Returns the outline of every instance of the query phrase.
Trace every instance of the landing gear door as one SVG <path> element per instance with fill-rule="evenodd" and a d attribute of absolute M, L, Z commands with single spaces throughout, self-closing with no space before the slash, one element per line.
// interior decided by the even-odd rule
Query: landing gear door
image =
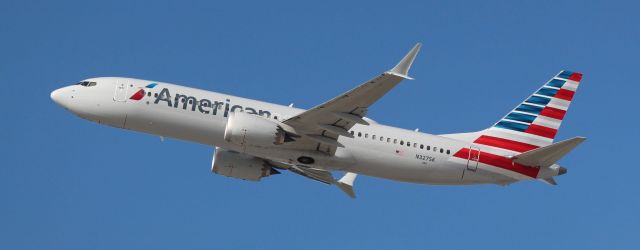
<path fill-rule="evenodd" d="M 480 156 L 481 154 L 480 149 L 476 147 L 470 146 L 469 149 L 468 160 L 467 165 L 467 169 L 472 171 L 476 171 L 480 160 Z"/>
<path fill-rule="evenodd" d="M 128 90 L 127 82 L 124 80 L 118 80 L 116 83 L 114 97 L 114 101 L 121 102 L 126 102 L 127 98 L 127 94 Z"/>

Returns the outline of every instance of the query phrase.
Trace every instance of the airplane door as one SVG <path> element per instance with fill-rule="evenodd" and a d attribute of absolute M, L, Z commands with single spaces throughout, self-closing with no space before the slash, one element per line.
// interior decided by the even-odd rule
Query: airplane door
<path fill-rule="evenodd" d="M 478 164 L 479 164 L 480 156 L 481 152 L 480 152 L 479 148 L 471 146 L 469 148 L 468 161 L 467 165 L 467 169 L 473 171 L 477 170 Z"/>
<path fill-rule="evenodd" d="M 127 86 L 127 82 L 123 80 L 120 80 L 116 83 L 114 97 L 114 101 L 121 102 L 126 102 L 127 98 L 127 92 L 128 88 Z"/>

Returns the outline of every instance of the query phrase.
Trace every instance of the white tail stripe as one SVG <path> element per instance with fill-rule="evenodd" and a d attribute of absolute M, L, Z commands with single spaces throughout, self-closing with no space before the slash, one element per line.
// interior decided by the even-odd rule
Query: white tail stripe
<path fill-rule="evenodd" d="M 562 89 L 565 89 L 570 90 L 575 92 L 576 91 L 578 87 L 578 83 L 574 81 L 568 80 L 562 87 Z"/>
<path fill-rule="evenodd" d="M 533 124 L 539 125 L 555 129 L 557 130 L 560 126 L 561 124 L 561 120 L 559 120 L 552 118 L 544 116 L 538 116 L 533 122 Z"/>
<path fill-rule="evenodd" d="M 551 100 L 547 105 L 547 106 L 563 110 L 567 111 L 566 110 L 569 108 L 570 102 L 562 99 L 556 98 L 551 98 Z"/>

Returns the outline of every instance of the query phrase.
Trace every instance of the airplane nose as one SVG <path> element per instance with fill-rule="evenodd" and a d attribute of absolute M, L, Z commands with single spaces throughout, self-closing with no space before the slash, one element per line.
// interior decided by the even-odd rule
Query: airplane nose
<path fill-rule="evenodd" d="M 53 91 L 52 91 L 50 95 L 51 99 L 57 104 L 61 106 L 62 106 L 61 101 L 61 89 L 57 89 Z"/>

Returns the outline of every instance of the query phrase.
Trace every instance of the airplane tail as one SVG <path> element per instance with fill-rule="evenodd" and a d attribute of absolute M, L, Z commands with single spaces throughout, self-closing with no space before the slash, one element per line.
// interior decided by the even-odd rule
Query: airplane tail
<path fill-rule="evenodd" d="M 554 139 L 578 87 L 582 77 L 581 73 L 563 70 L 551 79 L 491 127 L 482 131 L 474 133 L 443 135 L 445 136 L 464 140 L 505 150 L 513 151 L 516 153 L 520 153 L 547 146 L 552 144 Z"/>

